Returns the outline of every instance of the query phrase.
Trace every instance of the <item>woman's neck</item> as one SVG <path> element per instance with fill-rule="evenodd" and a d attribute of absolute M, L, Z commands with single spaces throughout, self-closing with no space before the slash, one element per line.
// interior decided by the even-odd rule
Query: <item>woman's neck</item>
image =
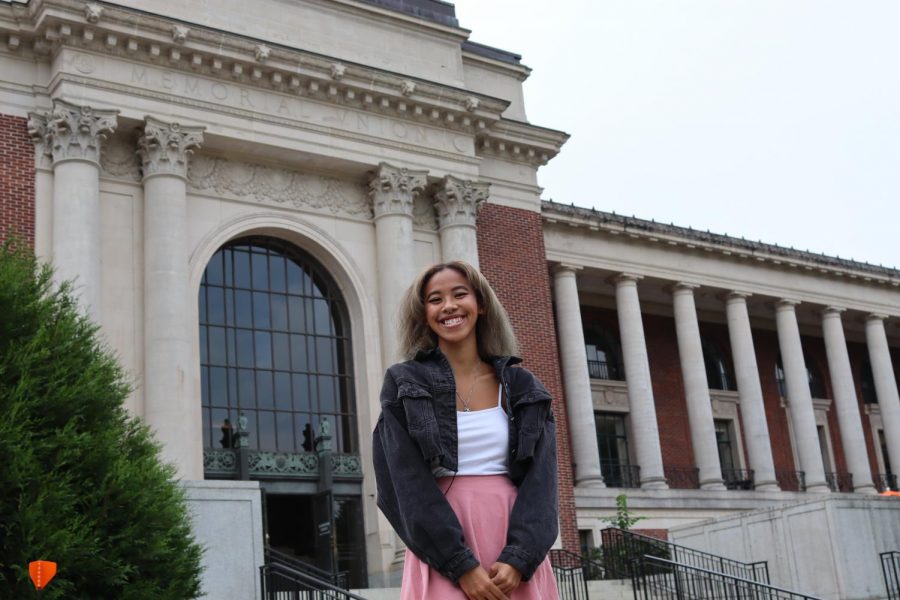
<path fill-rule="evenodd" d="M 468 374 L 477 371 L 483 362 L 478 354 L 477 345 L 474 340 L 468 341 L 459 345 L 439 344 L 440 349 L 450 364 L 455 373 L 463 373 Z"/>

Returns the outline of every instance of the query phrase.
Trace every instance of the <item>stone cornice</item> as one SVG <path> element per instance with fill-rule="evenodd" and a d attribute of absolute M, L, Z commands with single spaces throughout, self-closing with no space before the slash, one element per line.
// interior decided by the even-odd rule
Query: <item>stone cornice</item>
<path fill-rule="evenodd" d="M 715 253 L 739 260 L 748 260 L 777 267 L 815 273 L 867 283 L 872 283 L 896 288 L 900 286 L 900 270 L 769 244 L 662 223 L 549 201 L 542 201 L 542 217 L 546 224 L 559 224 L 613 236 L 621 236 L 649 243 L 677 247 L 690 251 Z"/>
<path fill-rule="evenodd" d="M 515 77 L 518 81 L 524 81 L 528 78 L 532 71 L 529 67 L 519 64 L 513 64 L 481 55 L 474 52 L 466 51 L 464 47 L 462 56 L 464 63 L 468 62 L 476 64 L 480 67 L 487 68 L 502 75 Z"/>
<path fill-rule="evenodd" d="M 222 77 L 242 84 L 287 93 L 409 120 L 422 122 L 475 135 L 489 131 L 509 105 L 508 101 L 470 91 L 328 57 L 302 50 L 131 10 L 122 6 L 93 4 L 73 0 L 32 0 L 28 5 L 0 6 L 0 41 L 6 41 L 7 50 L 46 58 L 63 46 L 94 53 L 117 56 L 167 69 Z M 369 11 L 382 9 L 355 2 L 343 2 Z"/>
<path fill-rule="evenodd" d="M 476 136 L 476 152 L 482 156 L 492 156 L 502 159 L 534 165 L 544 165 L 560 152 L 562 145 L 571 137 L 567 133 L 508 119 L 503 119 Z"/>

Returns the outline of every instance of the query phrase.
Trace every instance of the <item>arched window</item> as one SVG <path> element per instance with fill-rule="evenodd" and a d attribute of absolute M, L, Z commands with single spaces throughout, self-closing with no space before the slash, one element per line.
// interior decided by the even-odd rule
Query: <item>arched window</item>
<path fill-rule="evenodd" d="M 584 333 L 589 373 L 592 379 L 625 380 L 624 371 L 622 364 L 620 345 L 617 339 L 609 332 L 604 329 L 593 327 L 584 328 Z"/>
<path fill-rule="evenodd" d="M 204 448 L 233 448 L 241 412 L 247 417 L 250 449 L 295 453 L 312 452 L 322 419 L 329 420 L 336 453 L 358 453 L 348 320 L 345 304 L 332 278 L 313 258 L 291 244 L 270 237 L 249 237 L 230 242 L 213 255 L 203 275 L 199 295 L 200 351 Z"/>
<path fill-rule="evenodd" d="M 814 364 L 807 362 L 807 374 L 809 387 L 812 398 L 827 398 L 822 374 Z M 781 356 L 779 355 L 776 361 L 775 372 L 780 396 L 787 397 L 784 371 Z"/>
<path fill-rule="evenodd" d="M 717 344 L 705 336 L 701 336 L 701 343 L 708 384 L 710 389 L 735 391 L 736 389 L 734 377 L 730 362 Z"/>

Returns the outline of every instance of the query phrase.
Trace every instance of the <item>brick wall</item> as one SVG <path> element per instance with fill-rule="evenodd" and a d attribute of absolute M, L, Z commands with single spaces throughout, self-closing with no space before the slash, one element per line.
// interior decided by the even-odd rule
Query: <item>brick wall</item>
<path fill-rule="evenodd" d="M 0 240 L 4 240 L 11 234 L 25 240 L 30 246 L 34 247 L 34 231 L 35 215 L 34 208 L 35 180 L 34 149 L 27 132 L 27 119 L 19 117 L 0 115 Z"/>
<path fill-rule="evenodd" d="M 480 267 L 508 312 L 520 344 L 524 365 L 539 377 L 553 397 L 553 407 L 556 418 L 559 472 L 560 522 L 563 547 L 571 552 L 579 552 L 579 545 L 573 487 L 572 461 L 559 361 L 550 279 L 545 254 L 540 213 L 490 204 L 486 204 L 479 213 L 477 225 Z"/>

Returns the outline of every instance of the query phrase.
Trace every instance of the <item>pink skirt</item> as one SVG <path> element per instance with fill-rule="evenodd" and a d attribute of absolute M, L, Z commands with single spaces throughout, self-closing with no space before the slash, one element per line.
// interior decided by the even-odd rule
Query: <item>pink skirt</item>
<path fill-rule="evenodd" d="M 506 544 L 509 517 L 517 494 L 517 489 L 506 475 L 488 475 L 484 476 L 459 476 L 438 478 L 438 485 L 445 494 L 462 526 L 466 542 L 487 572 L 499 556 Z M 466 600 L 466 596 L 459 587 L 407 550 L 401 590 L 401 600 Z M 558 600 L 559 596 L 554 575 L 549 560 L 545 558 L 529 581 L 521 583 L 512 593 L 509 600 Z"/>

